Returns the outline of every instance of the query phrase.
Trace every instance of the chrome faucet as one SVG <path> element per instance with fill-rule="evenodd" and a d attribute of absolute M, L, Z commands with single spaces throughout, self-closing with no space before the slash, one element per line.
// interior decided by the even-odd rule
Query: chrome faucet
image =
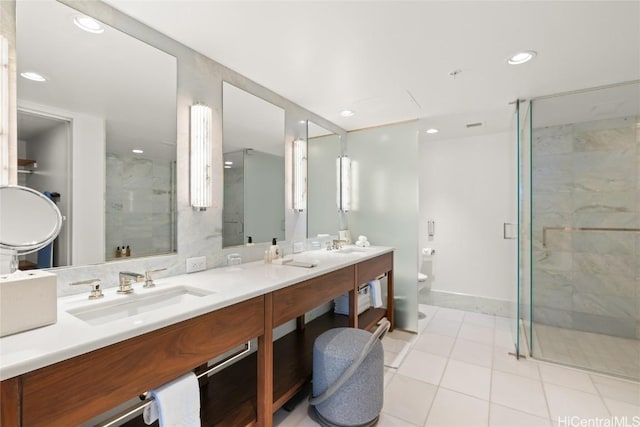
<path fill-rule="evenodd" d="M 164 271 L 167 269 L 165 268 L 161 268 L 155 270 L 145 271 L 145 284 L 142 286 L 145 288 L 150 288 L 155 287 L 155 283 L 153 281 L 152 274 L 158 272 Z"/>
<path fill-rule="evenodd" d="M 133 283 L 139 282 L 146 277 L 141 274 L 130 272 L 119 272 L 119 288 L 116 293 L 123 294 L 130 294 L 134 292 Z"/>
<path fill-rule="evenodd" d="M 86 280 L 70 283 L 70 285 L 87 285 L 91 286 L 91 291 L 88 299 L 92 300 L 97 299 L 105 297 L 104 296 L 100 288 L 101 280 L 96 278 L 97 279 L 92 279 Z"/>
<path fill-rule="evenodd" d="M 333 240 L 332 243 L 327 242 L 327 250 L 337 250 L 341 249 L 344 244 L 348 244 L 346 240 Z"/>

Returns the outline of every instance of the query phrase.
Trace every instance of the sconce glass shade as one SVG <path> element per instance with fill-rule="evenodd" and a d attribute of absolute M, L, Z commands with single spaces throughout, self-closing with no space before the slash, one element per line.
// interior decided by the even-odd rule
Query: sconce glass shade
<path fill-rule="evenodd" d="M 200 104 L 195 104 L 191 106 L 190 128 L 190 198 L 192 207 L 196 210 L 202 211 L 211 206 L 211 169 L 212 137 L 212 111 L 210 107 Z"/>
<path fill-rule="evenodd" d="M 9 47 L 7 38 L 0 36 L 0 151 L 0 158 L 1 162 L 0 167 L 2 171 L 0 177 L 0 184 L 8 184 L 10 180 L 9 177 L 9 170 L 12 169 L 9 163 L 9 109 Z"/>
<path fill-rule="evenodd" d="M 351 164 L 349 156 L 339 156 L 336 161 L 337 181 L 337 204 L 340 211 L 347 212 L 351 209 Z"/>
<path fill-rule="evenodd" d="M 293 159 L 293 200 L 292 202 L 294 211 L 302 212 L 306 209 L 307 199 L 307 144 L 306 140 L 301 139 L 297 139 L 293 141 L 292 151 Z"/>

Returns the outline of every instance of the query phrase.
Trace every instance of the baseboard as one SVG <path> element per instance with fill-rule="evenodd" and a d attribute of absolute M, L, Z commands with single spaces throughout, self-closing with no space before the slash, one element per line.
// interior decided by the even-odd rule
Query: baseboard
<path fill-rule="evenodd" d="M 442 307 L 451 308 L 499 316 L 508 317 L 511 315 L 511 309 L 512 303 L 508 301 L 504 300 L 464 294 L 455 293 L 444 291 L 435 290 L 427 291 L 426 290 L 419 293 L 419 303 Z"/>

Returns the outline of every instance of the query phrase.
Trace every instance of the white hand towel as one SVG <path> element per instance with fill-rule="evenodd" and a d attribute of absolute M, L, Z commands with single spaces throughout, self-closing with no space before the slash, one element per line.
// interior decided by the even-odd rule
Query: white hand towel
<path fill-rule="evenodd" d="M 372 304 L 374 308 L 382 307 L 381 285 L 379 280 L 374 280 L 369 282 L 368 283 L 370 288 L 371 294 Z"/>
<path fill-rule="evenodd" d="M 151 390 L 150 394 L 153 400 L 151 404 L 144 408 L 143 417 L 146 424 L 151 424 L 158 418 L 160 427 L 201 427 L 200 414 L 200 398 L 198 381 L 194 373 L 189 373 L 157 388 L 158 389 Z"/>

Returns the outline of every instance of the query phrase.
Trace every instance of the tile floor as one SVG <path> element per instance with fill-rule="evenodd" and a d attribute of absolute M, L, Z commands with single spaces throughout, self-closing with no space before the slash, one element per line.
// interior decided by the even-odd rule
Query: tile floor
<path fill-rule="evenodd" d="M 538 324 L 534 324 L 534 353 L 540 359 L 556 361 L 561 363 L 604 372 L 609 372 L 635 380 L 640 380 L 640 340 L 629 339 Z"/>
<path fill-rule="evenodd" d="M 407 340 L 411 346 L 397 369 L 385 368 L 385 400 L 378 426 L 386 427 L 443 426 L 503 426 L 507 427 L 530 426 L 562 427 L 586 425 L 640 427 L 640 383 L 628 381 L 528 359 L 518 361 L 506 353 L 512 350 L 508 319 L 457 310 L 420 305 L 420 311 L 428 316 L 420 321 L 420 332 L 418 336 L 404 333 L 392 335 L 394 340 Z M 274 425 L 281 427 L 300 427 L 316 425 L 308 415 L 308 404 L 302 403 L 291 414 L 282 410 L 275 414 Z M 398 357 L 399 350 L 389 349 L 388 360 Z"/>

